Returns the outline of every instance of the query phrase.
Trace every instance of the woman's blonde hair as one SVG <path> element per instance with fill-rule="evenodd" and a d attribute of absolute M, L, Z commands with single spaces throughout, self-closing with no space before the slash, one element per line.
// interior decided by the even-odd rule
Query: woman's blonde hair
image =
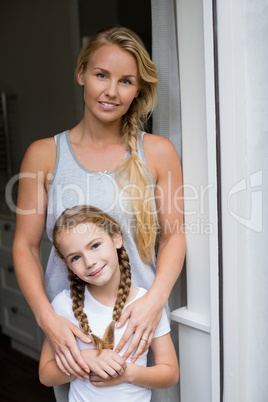
<path fill-rule="evenodd" d="M 99 353 L 104 349 L 113 349 L 114 345 L 114 334 L 115 322 L 119 320 L 127 298 L 129 294 L 131 285 L 131 274 L 129 258 L 123 245 L 120 249 L 117 249 L 120 273 L 120 282 L 117 297 L 113 311 L 112 319 L 111 323 L 107 326 L 103 339 L 93 334 L 88 322 L 88 318 L 84 311 L 85 289 L 86 283 L 76 275 L 68 268 L 68 278 L 70 282 L 72 305 L 72 309 L 81 329 L 90 336 L 94 346 L 96 347 Z M 121 229 L 117 222 L 110 216 L 101 210 L 95 207 L 86 205 L 82 205 L 65 210 L 56 221 L 53 231 L 53 244 L 60 258 L 64 258 L 60 250 L 62 232 L 70 230 L 76 227 L 80 224 L 90 223 L 95 225 L 107 233 L 112 239 L 115 234 L 123 235 Z"/>
<path fill-rule="evenodd" d="M 157 218 L 154 196 L 154 184 L 152 176 L 148 168 L 139 157 L 137 153 L 137 134 L 139 129 L 143 131 L 145 123 L 153 112 L 157 102 L 157 94 L 156 89 L 158 82 L 157 69 L 146 50 L 140 37 L 134 32 L 127 28 L 118 25 L 114 25 L 98 32 L 94 35 L 82 49 L 79 56 L 76 71 L 76 77 L 80 73 L 86 70 L 90 56 L 94 52 L 104 45 L 116 45 L 127 52 L 134 56 L 137 63 L 139 75 L 139 94 L 133 101 L 127 112 L 122 118 L 122 138 L 128 149 L 132 153 L 130 157 L 120 164 L 116 172 L 116 178 L 121 188 L 129 194 L 134 215 L 135 229 L 138 245 L 139 254 L 144 262 L 150 262 L 155 246 L 158 229 Z M 126 177 L 129 179 L 129 186 L 124 187 L 122 178 Z"/>

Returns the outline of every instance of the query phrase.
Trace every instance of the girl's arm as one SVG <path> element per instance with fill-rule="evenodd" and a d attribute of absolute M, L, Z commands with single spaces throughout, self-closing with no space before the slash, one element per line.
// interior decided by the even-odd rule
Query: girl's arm
<path fill-rule="evenodd" d="M 107 380 L 109 378 L 115 378 L 119 375 L 123 374 L 127 366 L 124 359 L 111 350 L 103 350 L 99 356 L 96 349 L 85 349 L 80 352 L 90 368 L 103 380 Z M 55 359 L 54 351 L 50 345 L 47 338 L 45 338 L 41 354 L 39 366 L 39 377 L 42 384 L 49 387 L 64 384 L 69 382 L 76 378 L 74 375 L 64 374 L 59 368 Z M 80 375 L 78 379 L 83 380 L 83 379 Z"/>
<path fill-rule="evenodd" d="M 37 141 L 30 146 L 26 153 L 21 167 L 17 208 L 16 229 L 13 247 L 13 256 L 17 280 L 22 291 L 35 316 L 39 325 L 44 331 L 50 340 L 54 350 L 58 357 L 59 364 L 64 371 L 68 371 L 73 374 L 83 376 L 88 367 L 80 355 L 75 336 L 79 337 L 83 342 L 88 342 L 88 338 L 73 324 L 55 314 L 50 304 L 45 291 L 44 282 L 44 275 L 40 260 L 39 252 L 41 240 L 45 224 L 47 197 L 48 177 L 54 166 L 56 158 L 56 150 L 55 143 L 53 138 L 46 139 Z"/>
<path fill-rule="evenodd" d="M 39 376 L 40 382 L 44 385 L 48 387 L 64 384 L 72 381 L 75 377 L 74 375 L 66 374 L 61 371 L 58 366 L 55 359 L 55 355 L 53 350 L 49 343 L 47 336 L 44 341 L 41 355 L 39 365 Z M 81 377 L 78 378 L 82 379 Z"/>
<path fill-rule="evenodd" d="M 127 368 L 122 376 L 115 379 L 104 380 L 102 379 L 94 373 L 90 374 L 90 380 L 94 386 L 100 387 L 116 385 L 123 382 L 127 382 L 148 388 L 156 389 L 157 388 L 167 388 L 173 386 L 178 382 L 179 376 L 179 369 L 176 355 L 170 334 L 165 335 L 154 339 L 151 346 L 154 354 L 155 366 L 151 367 L 144 367 L 134 364 L 127 364 Z"/>
<path fill-rule="evenodd" d="M 161 229 L 155 279 L 151 287 L 143 297 L 136 301 L 126 308 L 119 321 L 121 326 L 130 318 L 128 326 L 115 350 L 120 351 L 129 338 L 134 333 L 132 340 L 124 356 L 128 357 L 137 346 L 137 349 L 132 359 L 132 363 L 149 347 L 152 341 L 154 332 L 160 319 L 163 307 L 168 300 L 171 291 L 181 271 L 183 265 L 185 254 L 185 239 L 183 227 L 183 200 L 182 177 L 181 167 L 178 155 L 172 143 L 168 140 L 162 137 L 148 134 L 144 136 L 144 147 L 147 161 L 156 183 L 156 201 Z M 142 336 L 149 340 L 149 343 L 139 341 Z"/>

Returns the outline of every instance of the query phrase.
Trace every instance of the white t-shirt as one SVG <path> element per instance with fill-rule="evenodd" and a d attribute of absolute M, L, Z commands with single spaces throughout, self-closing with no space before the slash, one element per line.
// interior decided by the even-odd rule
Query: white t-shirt
<path fill-rule="evenodd" d="M 114 400 L 128 402 L 149 402 L 151 398 L 151 390 L 140 386 L 128 383 L 123 383 L 118 385 L 100 388 L 93 386 L 89 380 L 83 380 L 75 379 L 70 383 L 69 402 L 105 402 Z M 92 297 L 86 287 L 85 290 L 85 297 L 84 310 L 87 315 L 90 327 L 93 333 L 101 338 L 103 337 L 106 327 L 112 320 L 113 307 L 109 307 L 102 304 Z M 64 290 L 56 296 L 52 303 L 52 306 L 56 313 L 66 318 L 79 327 L 78 321 L 74 316 L 72 309 L 72 302 L 70 296 L 70 290 Z M 170 325 L 165 310 L 163 310 L 162 316 L 154 335 L 154 339 L 170 332 Z M 122 328 L 115 328 L 115 339 L 114 346 L 118 344 L 127 326 L 127 322 Z M 148 350 L 138 358 L 135 364 L 146 367 Z M 94 348 L 93 344 L 85 344 L 79 338 L 77 340 L 80 351 L 87 348 Z M 140 288 L 135 298 L 131 303 L 141 297 L 146 293 L 146 289 Z M 131 340 L 131 338 L 121 351 L 120 354 L 121 356 L 127 348 Z M 130 362 L 131 355 L 126 362 Z"/>

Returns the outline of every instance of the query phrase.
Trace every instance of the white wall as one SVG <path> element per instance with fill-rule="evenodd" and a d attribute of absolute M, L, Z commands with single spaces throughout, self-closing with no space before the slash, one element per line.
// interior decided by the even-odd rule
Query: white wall
<path fill-rule="evenodd" d="M 268 165 L 267 161 L 268 149 L 268 119 L 267 115 L 268 99 L 268 78 L 267 73 L 268 57 L 267 48 L 268 20 L 268 0 L 241 0 L 233 1 L 218 1 L 219 64 L 220 94 L 221 143 L 222 147 L 222 168 L 223 240 L 224 324 L 224 402 L 266 402 L 268 398 L 267 380 L 268 376 L 268 317 L 267 313 L 268 297 L 267 246 L 268 235 L 267 220 L 267 208 L 268 188 L 267 181 Z"/>

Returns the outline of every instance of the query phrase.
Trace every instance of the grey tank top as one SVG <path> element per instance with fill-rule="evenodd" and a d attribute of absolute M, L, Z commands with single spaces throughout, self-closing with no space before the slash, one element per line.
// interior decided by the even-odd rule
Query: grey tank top
<path fill-rule="evenodd" d="M 56 162 L 48 192 L 48 199 L 46 228 L 49 239 L 52 240 L 52 232 L 56 220 L 65 209 L 84 204 L 88 205 L 92 205 L 101 209 L 109 214 L 120 223 L 123 233 L 123 242 L 130 259 L 133 286 L 138 287 L 142 287 L 148 290 L 152 284 L 155 277 L 156 270 L 155 265 L 155 255 L 152 264 L 144 264 L 139 255 L 135 238 L 134 224 L 132 212 L 127 197 L 127 193 L 119 187 L 115 179 L 115 170 L 103 172 L 96 172 L 86 169 L 77 159 L 72 148 L 69 137 L 69 130 L 55 136 L 55 140 L 57 149 L 57 155 Z M 56 254 L 52 245 L 52 247 L 45 274 L 45 282 L 46 290 L 49 300 L 52 301 L 56 295 L 64 289 L 69 289 L 69 282 L 67 276 L 67 267 Z M 138 132 L 137 151 L 138 155 L 143 162 L 148 166 L 145 158 L 143 147 L 143 132 Z M 128 151 L 126 158 L 131 155 Z"/>

